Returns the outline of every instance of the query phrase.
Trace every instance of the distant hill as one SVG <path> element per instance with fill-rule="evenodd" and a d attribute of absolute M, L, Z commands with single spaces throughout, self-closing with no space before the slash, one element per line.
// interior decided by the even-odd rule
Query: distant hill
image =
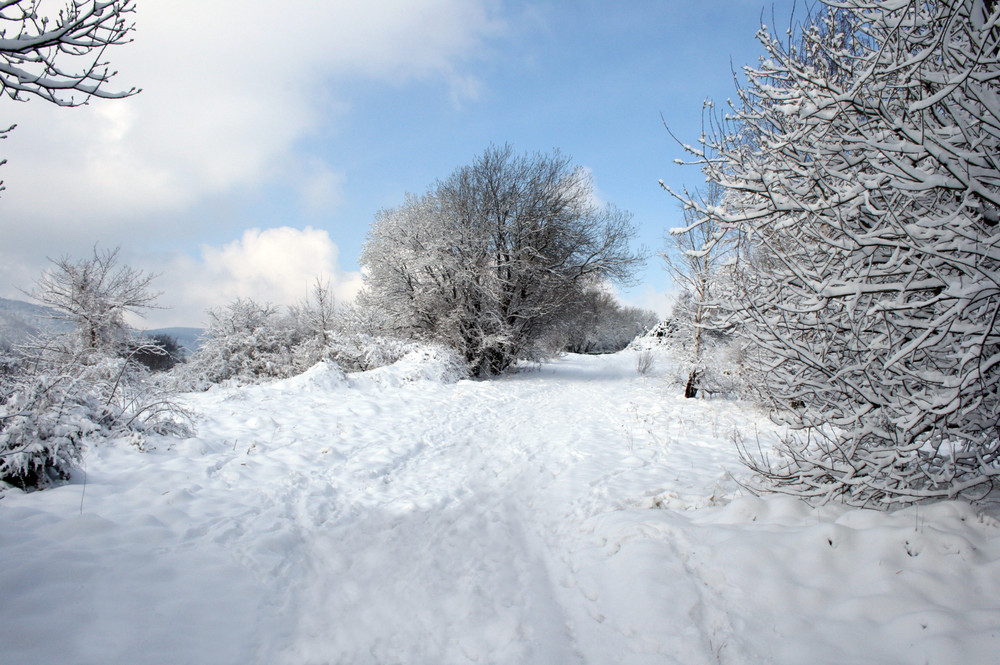
<path fill-rule="evenodd" d="M 51 308 L 17 300 L 0 298 L 0 346 L 10 346 L 27 341 L 30 337 L 46 332 L 67 332 L 73 329 L 73 325 L 66 321 L 58 319 L 56 310 Z"/>
<path fill-rule="evenodd" d="M 30 337 L 45 333 L 63 333 L 73 330 L 73 324 L 58 318 L 58 312 L 51 308 L 18 300 L 0 298 L 0 348 L 7 347 L 26 342 Z M 145 335 L 164 334 L 173 337 L 189 355 L 200 349 L 200 338 L 203 332 L 202 328 L 178 327 L 171 327 L 141 331 Z"/>

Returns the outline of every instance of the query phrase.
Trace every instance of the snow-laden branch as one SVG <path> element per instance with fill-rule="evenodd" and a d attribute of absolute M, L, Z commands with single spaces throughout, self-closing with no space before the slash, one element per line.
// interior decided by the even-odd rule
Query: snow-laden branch
<path fill-rule="evenodd" d="M 738 268 L 740 291 L 732 303 L 745 331 L 754 339 L 769 398 L 779 407 L 779 417 L 799 432 L 786 442 L 783 461 L 746 455 L 752 466 L 780 487 L 815 498 L 836 497 L 856 503 L 883 505 L 989 489 L 1000 461 L 1000 335 L 996 325 L 1000 303 L 1000 5 L 982 0 L 944 0 L 932 3 L 824 0 L 828 8 L 787 47 L 762 33 L 767 56 L 759 67 L 747 69 L 748 82 L 732 115 L 692 156 L 709 178 L 727 191 L 728 206 L 699 208 L 688 230 L 705 224 L 740 237 L 746 249 Z M 711 250 L 716 235 L 709 234 L 704 249 Z"/>
<path fill-rule="evenodd" d="M 54 15 L 43 14 L 41 0 L 22 0 L 0 4 L 0 93 L 16 100 L 37 96 L 61 106 L 76 106 L 85 103 L 90 97 L 119 98 L 135 94 L 138 89 L 108 90 L 105 86 L 115 73 L 102 58 L 106 48 L 129 43 L 134 26 L 130 16 L 135 12 L 134 0 L 74 0 Z"/>

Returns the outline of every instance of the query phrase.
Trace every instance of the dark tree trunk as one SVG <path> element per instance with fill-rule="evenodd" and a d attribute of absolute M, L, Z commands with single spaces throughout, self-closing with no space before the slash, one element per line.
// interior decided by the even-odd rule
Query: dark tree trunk
<path fill-rule="evenodd" d="M 685 398 L 696 398 L 698 391 L 698 383 L 700 376 L 700 371 L 696 370 L 693 370 L 690 375 L 686 385 L 684 394 Z"/>

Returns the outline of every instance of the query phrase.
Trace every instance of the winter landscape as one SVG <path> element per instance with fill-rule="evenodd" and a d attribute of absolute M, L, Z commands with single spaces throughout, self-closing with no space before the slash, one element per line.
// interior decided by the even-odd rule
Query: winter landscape
<path fill-rule="evenodd" d="M 942 663 L 991 663 L 1000 644 L 1000 523 L 963 503 L 946 502 L 889 513 L 832 506 L 812 508 L 793 498 L 740 496 L 735 481 L 745 475 L 729 436 L 734 428 L 757 432 L 766 446 L 776 431 L 761 410 L 723 400 L 687 400 L 665 386 L 661 370 L 638 376 L 632 350 L 608 356 L 567 356 L 497 380 L 459 381 L 432 358 L 407 357 L 394 365 L 347 377 L 325 364 L 289 380 L 189 395 L 184 403 L 196 415 L 197 437 L 152 439 L 147 452 L 108 443 L 92 446 L 72 483 L 38 493 L 9 492 L 3 497 L 0 638 L 5 663 L 30 663 Z"/>
<path fill-rule="evenodd" d="M 230 61 L 232 30 L 218 30 L 219 50 L 197 35 L 238 13 L 258 45 L 280 43 L 287 29 L 223 0 L 180 33 L 161 3 L 130 0 L 0 1 L 0 100 L 83 113 L 70 123 L 11 111 L 38 152 L 26 153 L 16 124 L 0 132 L 12 147 L 9 192 L 0 186 L 0 663 L 19 665 L 612 664 L 987 664 L 1000 654 L 1000 156 L 1000 4 L 992 0 L 822 0 L 773 29 L 758 14 L 755 63 L 742 68 L 726 110 L 702 103 L 700 138 L 684 144 L 689 125 L 659 118 L 698 183 L 659 180 L 660 205 L 671 209 L 654 249 L 646 245 L 650 221 L 607 200 L 628 148 L 596 130 L 552 135 L 613 146 L 580 162 L 558 149 L 525 150 L 497 133 L 537 143 L 554 82 L 580 110 L 596 106 L 582 90 L 635 72 L 661 26 L 679 39 L 651 52 L 679 59 L 702 38 L 641 6 L 568 12 L 559 4 L 438 0 L 373 9 L 360 3 L 302 4 L 293 48 L 277 70 L 265 47 Z M 161 95 L 170 76 L 148 66 L 167 44 L 179 59 L 212 55 L 217 84 L 186 110 Z M 367 159 L 423 177 L 438 155 L 466 155 L 410 189 L 357 181 Z M 368 214 L 351 270 L 319 220 L 345 237 L 344 210 L 367 196 Z M 352 155 L 360 170 L 331 171 L 339 126 L 381 134 Z M 119 54 L 153 82 L 150 94 L 125 85 L 107 60 Z M 704 26 L 705 10 L 678 1 L 669 16 Z M 392 112 L 439 120 L 394 134 Z M 448 81 L 447 110 L 423 98 L 434 80 Z M 380 86 L 394 87 L 403 102 L 375 111 Z M 161 145 L 154 137 L 166 118 L 186 133 Z M 759 8 L 754 0 L 732 1 L 730 23 Z M 670 290 L 657 292 L 645 270 L 652 257 Z M 272 220 L 264 230 L 247 226 L 251 207 Z M 273 97 L 253 91 L 264 78 L 282 81 Z M 213 245 L 233 228 L 244 228 L 241 240 Z M 559 125 L 585 121 L 560 106 Z M 491 97 L 511 101 L 502 112 L 485 110 Z M 485 142 L 468 158 L 464 134 Z M 717 41 L 736 33 L 715 18 Z M 362 122 L 350 109 L 372 101 Z"/>

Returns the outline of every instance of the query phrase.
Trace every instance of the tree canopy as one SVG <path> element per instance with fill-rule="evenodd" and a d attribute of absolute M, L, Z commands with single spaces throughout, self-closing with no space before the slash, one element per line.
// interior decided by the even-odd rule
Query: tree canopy
<path fill-rule="evenodd" d="M 586 289 L 603 280 L 627 281 L 643 257 L 628 246 L 634 230 L 629 213 L 596 203 L 589 174 L 560 153 L 517 155 L 511 146 L 491 146 L 470 165 L 460 168 L 421 196 L 409 195 L 401 206 L 378 213 L 360 258 L 367 279 L 362 301 L 383 311 L 387 326 L 398 333 L 441 342 L 461 352 L 475 375 L 496 374 L 527 354 L 569 312 L 583 304 Z"/>

